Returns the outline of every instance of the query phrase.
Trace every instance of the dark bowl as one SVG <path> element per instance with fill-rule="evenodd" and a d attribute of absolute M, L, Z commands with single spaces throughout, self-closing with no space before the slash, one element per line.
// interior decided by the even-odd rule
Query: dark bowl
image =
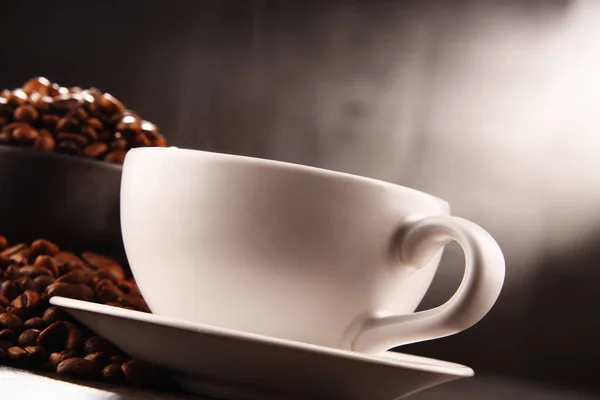
<path fill-rule="evenodd" d="M 10 243 L 21 242 L 30 242 L 38 238 L 46 238 L 56 243 L 62 248 L 78 252 L 87 251 L 99 252 L 115 258 L 121 262 L 126 261 L 120 226 L 120 209 L 119 204 L 122 167 L 118 165 L 55 153 L 45 153 L 34 150 L 0 146 L 0 231 L 0 235 L 6 236 Z"/>

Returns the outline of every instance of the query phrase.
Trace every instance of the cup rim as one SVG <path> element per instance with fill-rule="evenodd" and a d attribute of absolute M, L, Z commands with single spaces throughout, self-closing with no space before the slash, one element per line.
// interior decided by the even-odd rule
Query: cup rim
<path fill-rule="evenodd" d="M 443 206 L 446 210 L 450 211 L 450 205 L 446 200 L 420 190 L 386 181 L 359 175 L 296 163 L 248 156 L 223 153 L 211 151 L 182 148 L 173 146 L 167 147 L 146 147 L 132 148 L 127 152 L 124 163 L 124 168 L 126 168 L 127 162 L 131 155 L 138 153 L 149 152 L 178 152 L 186 155 L 190 157 L 211 157 L 228 161 L 262 165 L 272 167 L 291 170 L 302 173 L 315 174 L 332 178 L 348 180 L 354 182 L 360 182 L 372 185 L 377 185 L 384 186 L 396 189 L 402 189 L 410 193 L 427 197 L 435 200 Z"/>

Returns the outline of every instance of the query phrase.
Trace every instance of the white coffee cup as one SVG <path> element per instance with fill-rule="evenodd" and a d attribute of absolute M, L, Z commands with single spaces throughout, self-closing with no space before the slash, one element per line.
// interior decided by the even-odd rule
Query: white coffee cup
<path fill-rule="evenodd" d="M 126 253 L 139 287 L 153 313 L 220 327 L 335 348 L 373 353 L 401 345 L 455 334 L 477 323 L 493 306 L 502 288 L 505 272 L 504 258 L 496 242 L 485 230 L 470 221 L 449 215 L 449 205 L 443 200 L 409 188 L 358 176 L 281 162 L 176 148 L 140 148 L 129 151 L 125 159 L 121 188 L 121 221 Z M 414 312 L 429 287 L 438 265 L 444 244 L 456 240 L 464 249 L 466 264 L 463 280 L 454 296 L 443 305 L 429 310 Z"/>

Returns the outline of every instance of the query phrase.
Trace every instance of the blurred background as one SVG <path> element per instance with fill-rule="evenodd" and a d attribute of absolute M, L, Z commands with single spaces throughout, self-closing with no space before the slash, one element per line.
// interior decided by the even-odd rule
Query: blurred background
<path fill-rule="evenodd" d="M 100 2 L 44 1 L 2 2 L 4 38 L 0 43 L 0 87 L 12 89 L 39 75 L 65 86 L 97 87 L 118 97 L 125 105 L 159 126 L 171 145 L 294 162 L 359 174 L 417 188 L 450 201 L 454 213 L 479 223 L 496 238 L 507 256 L 507 282 L 494 310 L 480 324 L 456 336 L 404 347 L 398 350 L 467 364 L 484 373 L 517 378 L 600 394 L 597 364 L 600 360 L 600 291 L 600 101 L 600 2 L 594 0 L 420 1 L 270 1 L 266 0 L 162 1 L 105 1 Z M 421 307 L 428 308 L 444 302 L 455 290 L 462 275 L 463 258 L 459 247 L 450 245 L 433 286 Z"/>

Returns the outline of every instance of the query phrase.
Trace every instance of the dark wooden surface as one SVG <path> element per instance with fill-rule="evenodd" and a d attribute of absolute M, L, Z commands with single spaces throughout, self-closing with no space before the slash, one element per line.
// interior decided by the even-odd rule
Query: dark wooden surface
<path fill-rule="evenodd" d="M 0 367 L 0 397 L 8 399 L 80 400 L 192 400 L 209 399 L 204 397 L 175 393 L 158 393 L 112 385 L 75 381 L 59 380 L 54 377 L 41 375 L 5 367 Z M 543 386 L 538 386 L 510 379 L 503 379 L 484 375 L 445 384 L 408 397 L 412 400 L 513 400 L 521 399 L 536 400 L 592 400 L 598 397 L 561 389 Z"/>
<path fill-rule="evenodd" d="M 505 252 L 508 270 L 505 288 L 494 310 L 474 328 L 453 337 L 405 347 L 402 351 L 465 363 L 480 371 L 600 391 L 596 369 L 600 358 L 597 283 L 600 279 L 598 244 L 600 237 L 600 142 L 598 132 L 600 124 L 600 2 L 579 0 L 441 1 L 278 0 L 118 1 L 88 2 L 60 1 L 4 2 L 2 9 L 4 31 L 11 33 L 0 42 L 0 87 L 16 87 L 32 76 L 44 75 L 65 85 L 96 86 L 115 95 L 146 118 L 158 124 L 172 145 L 297 162 L 374 177 L 414 187 L 449 200 L 455 213 L 481 224 L 496 238 Z M 461 276 L 463 259 L 456 246 L 450 246 L 422 309 L 441 303 L 454 291 Z"/>

